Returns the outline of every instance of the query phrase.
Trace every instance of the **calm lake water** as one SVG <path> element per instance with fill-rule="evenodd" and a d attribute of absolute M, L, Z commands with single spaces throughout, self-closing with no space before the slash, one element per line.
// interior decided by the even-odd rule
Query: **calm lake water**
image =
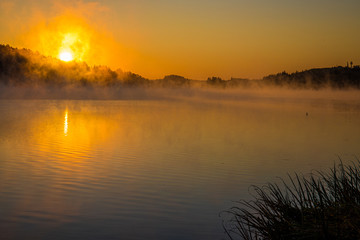
<path fill-rule="evenodd" d="M 234 201 L 249 198 L 248 187 L 253 184 L 262 184 L 295 171 L 307 173 L 313 170 L 325 170 L 331 167 L 339 156 L 347 163 L 360 156 L 360 103 L 357 98 L 346 99 L 329 97 L 317 97 L 316 93 L 305 98 L 295 97 L 289 98 L 263 95 L 214 100 L 211 93 L 205 100 L 192 98 L 172 100 L 0 100 L 0 239 L 174 239 L 223 239 L 222 220 L 218 213 L 234 205 Z"/>

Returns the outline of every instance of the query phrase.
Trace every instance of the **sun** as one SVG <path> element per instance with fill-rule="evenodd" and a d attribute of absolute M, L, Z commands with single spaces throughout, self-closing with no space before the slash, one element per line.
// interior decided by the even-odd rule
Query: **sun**
<path fill-rule="evenodd" d="M 61 60 L 67 62 L 72 61 L 74 59 L 73 54 L 69 51 L 62 51 L 61 53 L 60 51 L 59 58 Z"/>
<path fill-rule="evenodd" d="M 63 61 L 67 62 L 75 60 L 78 61 L 83 61 L 83 59 L 87 52 L 89 48 L 89 44 L 87 40 L 86 34 L 84 34 L 79 29 L 76 31 L 71 31 L 64 33 L 59 33 L 60 37 L 59 45 L 58 50 L 58 58 Z"/>

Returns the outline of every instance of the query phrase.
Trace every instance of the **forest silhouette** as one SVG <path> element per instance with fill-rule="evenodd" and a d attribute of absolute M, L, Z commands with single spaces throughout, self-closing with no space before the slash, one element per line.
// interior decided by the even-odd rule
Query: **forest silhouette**
<path fill-rule="evenodd" d="M 120 69 L 113 70 L 106 66 L 89 66 L 87 63 L 74 61 L 68 62 L 64 62 L 56 58 L 44 56 L 37 52 L 34 52 L 28 49 L 19 49 L 6 45 L 0 44 L 0 84 L 7 86 L 49 86 L 61 88 L 65 86 L 88 87 L 168 87 L 172 88 L 187 87 L 245 88 L 276 87 L 295 89 L 321 89 L 326 88 L 339 89 L 360 88 L 360 66 L 348 66 L 340 66 L 329 68 L 318 68 L 292 73 L 283 72 L 266 76 L 261 79 L 253 80 L 241 78 L 232 78 L 225 81 L 219 77 L 210 77 L 205 81 L 193 80 L 177 75 L 168 75 L 161 79 L 151 80 L 131 72 L 125 72 Z"/>

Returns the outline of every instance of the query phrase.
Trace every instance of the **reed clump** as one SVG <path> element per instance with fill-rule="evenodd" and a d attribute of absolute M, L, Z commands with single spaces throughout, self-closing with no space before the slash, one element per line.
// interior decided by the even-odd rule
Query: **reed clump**
<path fill-rule="evenodd" d="M 227 236 L 231 239 L 347 239 L 360 239 L 360 162 L 358 161 L 346 166 L 340 160 L 340 164 L 335 164 L 328 173 L 320 172 L 316 172 L 307 176 L 296 174 L 293 176 L 288 175 L 288 181 L 281 179 L 280 184 L 273 183 L 269 183 L 261 187 L 253 186 L 255 192 L 254 199 L 249 201 L 244 200 L 237 202 L 237 206 L 233 207 L 224 213 L 228 219 L 224 221 L 223 225 Z"/>

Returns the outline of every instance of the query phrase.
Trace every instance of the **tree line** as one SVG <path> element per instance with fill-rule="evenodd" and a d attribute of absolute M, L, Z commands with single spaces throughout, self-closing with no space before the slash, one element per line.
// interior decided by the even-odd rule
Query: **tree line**
<path fill-rule="evenodd" d="M 107 87 L 171 87 L 175 88 L 182 87 L 192 87 L 197 86 L 215 88 L 244 88 L 273 86 L 278 87 L 319 89 L 328 87 L 340 89 L 349 88 L 360 88 L 360 66 L 352 66 L 313 69 L 292 73 L 291 74 L 284 72 L 267 76 L 259 80 L 253 80 L 241 78 L 232 78 L 228 80 L 224 80 L 219 77 L 210 77 L 205 81 L 199 81 L 193 80 L 177 75 L 168 75 L 161 79 L 151 80 L 131 72 L 125 72 L 120 69 L 113 70 L 106 66 L 90 66 L 84 62 L 63 62 L 56 58 L 47 57 L 27 49 L 19 49 L 6 45 L 0 45 L 0 84 L 13 86 L 28 85 L 34 86 L 49 85 L 59 87 L 71 85 L 82 87 L 92 87 L 96 86 Z"/>

